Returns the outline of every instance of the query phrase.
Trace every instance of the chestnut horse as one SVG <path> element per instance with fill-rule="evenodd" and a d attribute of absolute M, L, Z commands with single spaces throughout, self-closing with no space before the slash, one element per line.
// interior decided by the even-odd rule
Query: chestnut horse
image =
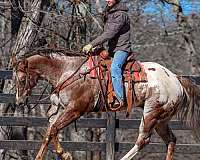
<path fill-rule="evenodd" d="M 67 126 L 85 113 L 93 111 L 100 89 L 99 80 L 90 78 L 88 75 L 84 76 L 80 73 L 84 71 L 86 56 L 64 55 L 53 53 L 48 56 L 34 55 L 18 62 L 14 70 L 14 78 L 16 85 L 16 104 L 24 103 L 27 97 L 31 92 L 32 88 L 36 85 L 38 80 L 41 79 L 48 81 L 54 88 L 58 88 L 58 85 L 67 81 L 65 80 L 71 81 L 64 87 L 60 88 L 59 95 L 53 92 L 50 96 L 51 103 L 51 107 L 46 114 L 49 118 L 49 125 L 42 144 L 35 159 L 38 160 L 42 160 L 44 156 L 50 141 L 52 141 L 54 145 L 56 153 L 64 160 L 68 158 L 58 139 L 58 131 Z M 143 148 L 149 143 L 152 132 L 154 129 L 163 140 L 167 147 L 166 160 L 172 160 L 176 142 L 176 138 L 173 133 L 168 124 L 169 120 L 177 113 L 180 119 L 191 127 L 199 127 L 200 121 L 200 111 L 198 108 L 200 105 L 200 87 L 189 80 L 180 76 L 178 76 L 166 68 L 154 62 L 141 62 L 146 72 L 148 81 L 135 83 L 134 88 L 136 98 L 134 106 L 143 108 L 143 115 L 141 119 L 141 123 L 139 129 L 139 134 L 135 144 L 133 147 L 121 160 L 130 160 Z M 63 108 L 62 112 L 57 112 Z M 100 110 L 105 112 L 105 109 Z"/>

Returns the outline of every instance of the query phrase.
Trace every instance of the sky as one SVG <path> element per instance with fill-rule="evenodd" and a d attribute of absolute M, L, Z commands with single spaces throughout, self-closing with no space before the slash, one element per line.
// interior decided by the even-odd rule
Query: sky
<path fill-rule="evenodd" d="M 156 15 L 157 13 L 158 17 L 162 11 L 163 16 L 165 16 L 165 18 L 174 19 L 175 17 L 173 16 L 175 16 L 172 12 L 172 5 L 166 3 L 162 4 L 159 0 L 149 0 L 149 1 L 143 8 L 144 14 L 149 14 Z M 192 13 L 199 13 L 200 15 L 200 0 L 180 0 L 181 5 L 183 9 L 183 13 L 186 15 L 188 15 Z M 64 0 L 56 0 L 59 9 L 63 4 L 67 5 L 66 1 Z M 99 0 L 103 3 L 105 3 L 105 0 Z M 128 3 L 129 0 L 122 0 L 125 1 Z M 101 6 L 106 6 L 104 5 L 103 5 Z M 94 0 L 93 1 L 94 3 Z"/>
<path fill-rule="evenodd" d="M 157 0 L 149 0 L 150 2 L 145 5 L 144 8 L 144 13 L 153 14 L 160 13 L 161 10 L 164 14 L 169 16 L 172 15 L 172 5 L 159 3 L 156 4 Z M 200 0 L 180 0 L 181 5 L 183 9 L 183 13 L 186 15 L 188 15 L 192 13 L 200 13 Z"/>

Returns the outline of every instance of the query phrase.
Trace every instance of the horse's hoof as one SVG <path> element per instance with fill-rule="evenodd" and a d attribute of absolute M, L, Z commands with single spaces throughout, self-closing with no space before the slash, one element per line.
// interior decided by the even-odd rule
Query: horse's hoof
<path fill-rule="evenodd" d="M 73 159 L 70 153 L 63 153 L 62 156 L 62 160 L 73 160 Z"/>
<path fill-rule="evenodd" d="M 41 160 L 43 159 L 39 156 L 38 156 L 34 159 L 37 160 Z"/>

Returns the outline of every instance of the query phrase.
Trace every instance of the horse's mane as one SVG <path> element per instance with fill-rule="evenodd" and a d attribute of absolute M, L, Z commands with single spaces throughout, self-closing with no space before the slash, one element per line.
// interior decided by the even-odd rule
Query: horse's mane
<path fill-rule="evenodd" d="M 69 50 L 68 50 L 64 48 L 42 48 L 44 47 L 41 48 L 33 49 L 27 52 L 22 56 L 19 58 L 28 58 L 35 55 L 38 55 L 50 58 L 51 58 L 53 57 L 50 55 L 55 54 L 62 56 L 60 55 L 64 56 L 62 55 L 66 56 L 75 57 L 79 56 L 80 57 L 85 57 L 85 55 L 79 51 Z"/>

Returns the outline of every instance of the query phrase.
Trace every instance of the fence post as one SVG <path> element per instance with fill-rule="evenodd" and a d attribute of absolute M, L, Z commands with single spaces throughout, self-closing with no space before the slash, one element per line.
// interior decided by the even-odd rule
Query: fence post
<path fill-rule="evenodd" d="M 109 112 L 107 115 L 107 121 L 106 136 L 106 160 L 114 160 L 115 154 L 115 139 L 116 127 L 115 129 L 116 113 L 114 112 Z"/>

